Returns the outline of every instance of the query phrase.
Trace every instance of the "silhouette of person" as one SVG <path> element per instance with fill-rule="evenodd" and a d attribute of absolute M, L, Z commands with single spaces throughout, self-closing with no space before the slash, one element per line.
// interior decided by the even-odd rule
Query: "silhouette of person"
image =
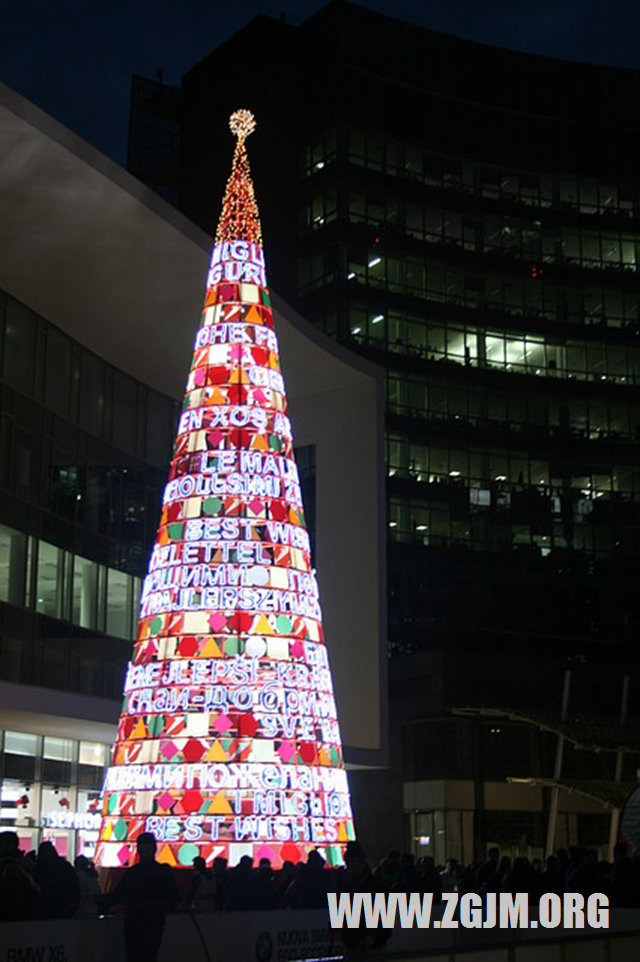
<path fill-rule="evenodd" d="M 177 888 L 172 868 L 156 861 L 156 838 L 151 832 L 143 832 L 138 836 L 137 843 L 138 863 L 126 871 L 112 892 L 102 898 L 104 906 L 124 905 L 124 925 L 127 962 L 156 962 L 162 939 L 167 911 L 176 904 L 178 897 Z"/>
<path fill-rule="evenodd" d="M 50 919 L 71 918 L 76 912 L 81 902 L 81 889 L 75 870 L 66 860 L 59 855 L 51 841 L 44 841 L 39 845 L 35 871 L 35 878 L 41 889 L 43 908 L 43 916 Z"/>
<path fill-rule="evenodd" d="M 433 902 L 438 904 L 442 899 L 442 880 L 436 867 L 433 856 L 424 856 L 419 861 L 418 891 L 425 893 L 433 893 Z"/>
<path fill-rule="evenodd" d="M 364 851 L 360 843 L 356 841 L 349 841 L 346 846 L 345 853 L 345 868 L 338 872 L 336 878 L 336 887 L 338 892 L 357 893 L 374 893 L 386 891 L 381 879 L 372 873 Z M 387 942 L 391 934 L 391 930 L 385 929 L 379 925 L 377 929 L 367 929 L 365 918 L 362 914 L 359 929 L 354 929 L 343 926 L 342 933 L 343 943 L 349 952 L 381 947 Z"/>
<path fill-rule="evenodd" d="M 215 911 L 217 903 L 217 884 L 212 870 L 208 869 L 204 858 L 197 856 L 192 860 L 194 868 L 186 904 L 198 913 Z"/>
<path fill-rule="evenodd" d="M 100 888 L 96 871 L 91 861 L 83 855 L 78 855 L 74 861 L 75 869 L 81 892 L 81 901 L 75 914 L 75 918 L 95 918 L 97 913 L 97 898 L 100 894 Z"/>
<path fill-rule="evenodd" d="M 34 880 L 30 860 L 25 859 L 20 851 L 18 835 L 12 831 L 0 832 L 0 922 L 36 919 L 40 913 L 40 892 Z"/>
<path fill-rule="evenodd" d="M 276 907 L 276 892 L 274 883 L 275 877 L 269 859 L 261 858 L 259 864 L 258 869 L 253 873 L 251 889 L 251 908 L 260 911 L 272 909 Z"/>
<path fill-rule="evenodd" d="M 221 856 L 217 856 L 213 861 L 212 872 L 212 879 L 215 883 L 216 887 L 216 893 L 215 910 L 220 911 L 226 909 L 226 905 L 228 896 L 229 880 L 230 873 L 227 867 L 227 859 Z"/>
<path fill-rule="evenodd" d="M 245 911 L 253 908 L 252 900 L 253 878 L 252 858 L 246 855 L 241 857 L 237 865 L 229 872 L 229 882 L 225 909 L 235 911 Z"/>
<path fill-rule="evenodd" d="M 298 908 L 310 908 L 327 909 L 327 894 L 331 880 L 329 871 L 325 869 L 325 860 L 315 848 L 308 855 L 306 863 L 299 863 L 296 868 L 295 878 L 291 883 L 287 891 L 288 900 L 291 905 Z"/>
<path fill-rule="evenodd" d="M 498 847 L 491 847 L 488 852 L 485 862 L 479 867 L 475 882 L 475 888 L 476 892 L 481 894 L 496 891 L 498 882 L 498 873 L 500 852 Z"/>

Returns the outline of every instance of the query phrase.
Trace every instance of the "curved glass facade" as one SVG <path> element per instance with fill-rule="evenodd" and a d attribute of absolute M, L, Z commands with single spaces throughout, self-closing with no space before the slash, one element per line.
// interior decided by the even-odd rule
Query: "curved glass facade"
<path fill-rule="evenodd" d="M 6 293 L 0 291 L 0 352 L 2 377 L 0 419 L 0 679 L 119 699 L 135 623 L 140 581 L 157 524 L 176 417 L 175 402 L 117 370 Z"/>

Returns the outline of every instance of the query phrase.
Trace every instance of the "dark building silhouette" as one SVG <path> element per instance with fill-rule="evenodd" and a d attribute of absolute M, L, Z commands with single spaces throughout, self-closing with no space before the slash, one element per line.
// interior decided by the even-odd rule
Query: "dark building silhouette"
<path fill-rule="evenodd" d="M 386 810 L 388 835 L 398 837 L 400 809 L 418 854 L 467 858 L 484 843 L 542 850 L 550 790 L 539 782 L 553 775 L 556 735 L 538 731 L 541 710 L 559 715 L 564 670 L 573 669 L 570 713 L 591 717 L 618 713 L 622 675 L 634 672 L 640 616 L 638 577 L 640 554 L 640 284 L 640 167 L 639 72 L 552 61 L 446 37 L 345 3 L 335 1 L 298 27 L 259 16 L 187 73 L 171 101 L 181 138 L 167 170 L 180 209 L 210 233 L 215 226 L 228 147 L 218 134 L 232 108 L 249 106 L 258 118 L 254 167 L 273 285 L 323 331 L 385 367 L 387 396 L 389 642 L 392 709 L 392 773 L 362 775 L 361 824 Z M 592 784 L 593 794 L 562 796 L 556 841 L 606 847 L 610 812 Z M 614 778 L 615 752 L 592 754 L 567 744 L 563 777 L 603 784 Z M 450 714 L 464 705 L 517 706 L 522 718 Z M 145 131 L 133 124 L 131 158 L 141 155 Z M 626 754 L 621 779 L 635 780 L 637 756 Z M 148 85 L 135 81 L 133 107 L 137 111 L 143 88 L 149 104 Z M 507 777 L 535 780 L 507 785 Z"/>

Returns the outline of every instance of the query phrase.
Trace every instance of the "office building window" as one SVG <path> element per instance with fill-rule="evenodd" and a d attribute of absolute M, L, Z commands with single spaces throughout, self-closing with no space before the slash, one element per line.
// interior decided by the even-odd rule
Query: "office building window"
<path fill-rule="evenodd" d="M 110 569 L 108 573 L 107 588 L 106 632 L 119 637 L 130 637 L 132 629 L 132 620 L 134 600 L 133 595 L 133 578 L 124 572 Z"/>
<path fill-rule="evenodd" d="M 65 616 L 65 573 L 64 554 L 63 550 L 47 542 L 41 541 L 38 548 L 36 591 L 36 611 L 59 619 Z"/>
<path fill-rule="evenodd" d="M 72 598 L 72 615 L 71 620 L 76 624 L 88 629 L 98 628 L 98 565 L 94 562 L 76 555 L 73 559 Z"/>

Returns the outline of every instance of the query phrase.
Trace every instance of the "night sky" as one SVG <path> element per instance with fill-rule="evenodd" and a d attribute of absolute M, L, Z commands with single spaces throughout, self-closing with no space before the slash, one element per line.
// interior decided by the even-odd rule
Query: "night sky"
<path fill-rule="evenodd" d="M 181 75 L 259 12 L 276 17 L 283 11 L 288 21 L 296 25 L 325 4 L 322 0 L 157 0 L 3 0 L 0 24 L 0 79 L 31 100 L 120 163 L 125 161 L 130 83 L 133 73 L 155 78 L 160 67 L 166 83 L 178 85 Z M 640 68 L 640 5 L 633 0 L 490 0 L 489 4 L 474 0 L 394 0 L 363 0 L 360 5 L 443 32 L 512 49 L 600 64 Z"/>

